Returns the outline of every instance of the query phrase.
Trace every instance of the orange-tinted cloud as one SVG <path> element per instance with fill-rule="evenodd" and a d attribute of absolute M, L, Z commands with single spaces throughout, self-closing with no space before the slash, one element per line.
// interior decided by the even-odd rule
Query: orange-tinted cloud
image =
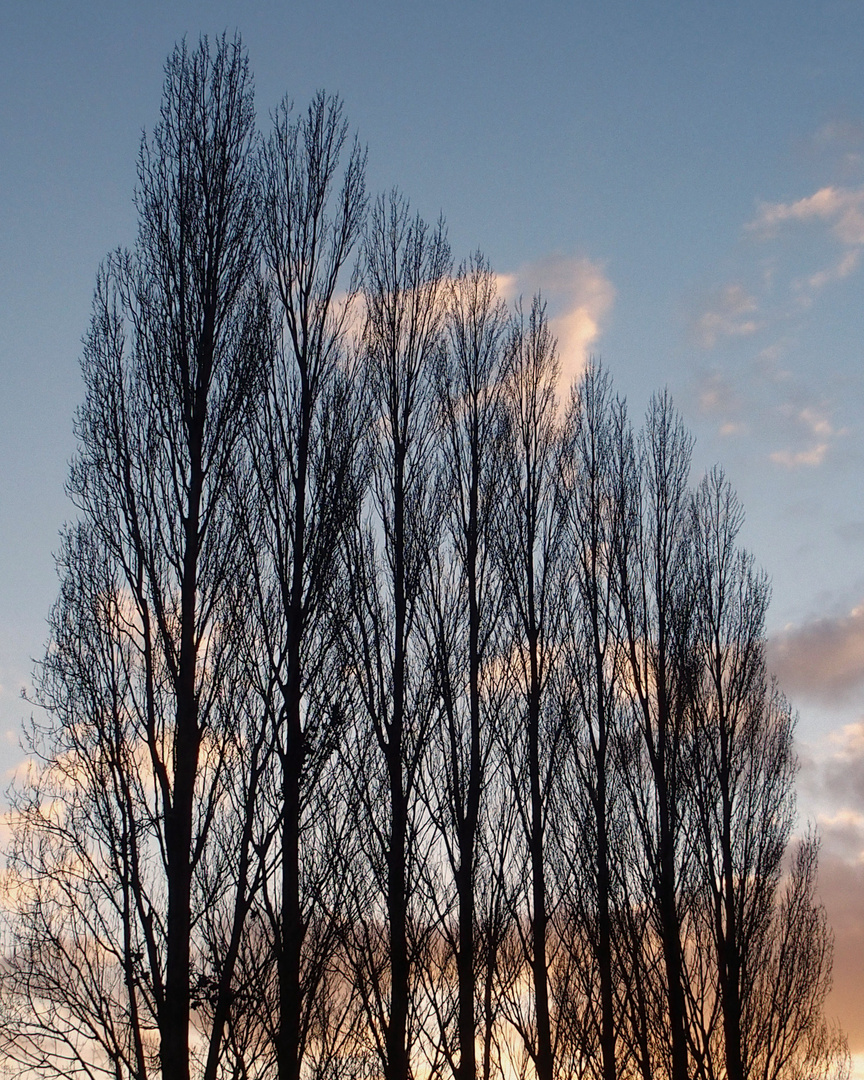
<path fill-rule="evenodd" d="M 817 816 L 821 845 L 819 860 L 818 892 L 834 935 L 833 988 L 827 1003 L 827 1014 L 837 1019 L 847 1034 L 850 1050 L 864 1067 L 864 1010 L 861 1005 L 864 988 L 864 721 L 859 721 L 834 732 L 822 743 L 816 756 L 806 752 L 802 755 L 802 779 L 811 801 L 824 808 Z"/>
<path fill-rule="evenodd" d="M 826 1006 L 827 1013 L 839 1021 L 848 1038 L 850 1050 L 853 1054 L 864 1054 L 864 946 L 864 862 L 851 862 L 832 852 L 824 841 L 819 862 L 818 890 L 834 935 L 833 987 Z"/>
<path fill-rule="evenodd" d="M 557 339 L 561 371 L 561 388 L 565 393 L 573 379 L 581 374 L 592 349 L 596 344 L 614 304 L 615 290 L 601 265 L 586 258 L 551 256 L 523 265 L 515 273 L 499 275 L 498 284 L 501 295 L 511 303 L 521 297 L 527 299 L 538 292 L 547 306 L 550 328 Z"/>

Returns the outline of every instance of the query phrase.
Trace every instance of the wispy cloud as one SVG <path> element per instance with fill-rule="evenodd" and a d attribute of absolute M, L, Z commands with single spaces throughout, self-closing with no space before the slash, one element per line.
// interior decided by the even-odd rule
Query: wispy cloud
<path fill-rule="evenodd" d="M 717 367 L 700 373 L 694 389 L 696 403 L 703 417 L 714 424 L 718 435 L 728 437 L 749 433 L 768 443 L 764 453 L 772 463 L 788 470 L 819 467 L 828 459 L 837 442 L 849 434 L 849 429 L 834 422 L 834 405 L 821 396 L 813 398 L 791 373 L 779 367 L 779 352 L 765 349 L 745 369 L 736 373 Z M 778 391 L 783 394 L 784 400 L 777 401 Z"/>
<path fill-rule="evenodd" d="M 805 197 L 787 202 L 764 202 L 760 204 L 757 215 L 745 227 L 745 231 L 763 240 L 775 239 L 803 226 L 817 226 L 823 230 L 826 236 L 847 250 L 820 269 L 803 274 L 791 280 L 789 284 L 793 301 L 793 310 L 801 311 L 812 304 L 817 294 L 830 285 L 849 277 L 858 270 L 864 245 L 864 187 L 847 187 L 828 185 Z"/>
<path fill-rule="evenodd" d="M 834 427 L 827 410 L 824 406 L 809 405 L 801 407 L 787 403 L 779 407 L 779 413 L 790 425 L 799 437 L 806 440 L 807 445 L 800 449 L 782 449 L 771 452 L 769 456 L 771 461 L 787 469 L 793 469 L 805 467 L 816 467 L 822 464 L 834 441 L 847 435 L 849 429 Z"/>
<path fill-rule="evenodd" d="M 761 328 L 761 322 L 754 317 L 758 310 L 758 305 L 754 297 L 738 282 L 727 285 L 710 297 L 705 309 L 697 318 L 695 327 L 697 341 L 703 348 L 712 349 L 721 338 L 748 336 Z"/>
<path fill-rule="evenodd" d="M 769 456 L 772 462 L 789 470 L 817 467 L 823 463 L 829 448 L 828 443 L 819 443 L 807 449 L 799 451 L 779 450 L 771 452 Z"/>
<path fill-rule="evenodd" d="M 864 719 L 846 725 L 839 731 L 832 732 L 827 740 L 832 752 L 821 764 L 822 788 L 820 793 L 823 804 L 839 807 L 833 815 L 826 815 L 823 828 L 842 837 L 847 847 L 847 856 L 864 864 Z"/>
<path fill-rule="evenodd" d="M 836 117 L 827 121 L 817 130 L 812 139 L 814 147 L 821 153 L 828 147 L 835 146 L 844 151 L 864 145 L 864 124 L 857 120 L 853 120 L 846 117 Z"/>
<path fill-rule="evenodd" d="M 720 434 L 727 437 L 739 434 L 746 430 L 746 424 L 740 419 L 744 404 L 739 394 L 732 385 L 727 376 L 717 371 L 707 372 L 697 390 L 697 401 L 700 412 L 706 417 L 714 421 Z"/>
<path fill-rule="evenodd" d="M 748 224 L 747 229 L 769 235 L 775 233 L 780 225 L 790 222 L 805 222 L 822 221 L 828 223 L 834 236 L 846 245 L 855 246 L 864 244 L 864 188 L 852 189 L 830 186 L 826 186 L 809 196 L 790 202 L 762 203 L 755 219 Z"/>
<path fill-rule="evenodd" d="M 824 409 L 813 406 L 808 406 L 797 410 L 787 406 L 787 412 L 802 425 L 813 435 L 832 437 L 846 434 L 846 429 L 837 429 L 833 426 L 827 413 Z"/>
<path fill-rule="evenodd" d="M 615 290 L 602 265 L 585 258 L 550 256 L 521 266 L 515 273 L 499 275 L 498 284 L 502 296 L 511 301 L 523 296 L 527 299 L 539 291 L 547 306 L 551 329 L 558 340 L 562 386 L 566 388 L 583 370 L 591 351 L 595 347 L 614 305 Z"/>
<path fill-rule="evenodd" d="M 833 851 L 851 862 L 864 864 L 864 814 L 848 807 L 844 807 L 832 814 L 819 814 L 816 819 L 822 836 L 830 839 L 825 843 Z"/>
<path fill-rule="evenodd" d="M 836 532 L 844 542 L 853 545 L 860 545 L 864 544 L 864 521 L 860 520 L 850 520 L 839 524 L 836 528 Z"/>
<path fill-rule="evenodd" d="M 761 376 L 769 383 L 776 385 L 789 383 L 793 378 L 793 373 L 782 363 L 788 343 L 781 339 L 763 348 L 755 355 L 755 365 Z"/>
<path fill-rule="evenodd" d="M 864 687 L 864 604 L 845 615 L 832 618 L 823 618 L 786 629 L 769 642 L 769 663 L 785 691 L 831 706 L 845 702 Z"/>
<path fill-rule="evenodd" d="M 827 398 L 828 380 L 813 381 L 823 374 L 802 351 L 810 337 L 813 315 L 805 314 L 821 294 L 861 271 L 864 262 L 864 186 L 831 183 L 801 198 L 788 201 L 762 202 L 743 230 L 751 239 L 738 250 L 744 260 L 725 282 L 698 298 L 689 318 L 690 342 L 709 353 L 715 373 L 700 373 L 696 391 L 699 408 L 721 438 L 747 434 L 762 443 L 763 460 L 781 471 L 826 469 L 835 458 L 839 440 L 851 433 L 833 418 L 841 414 L 848 403 Z M 864 132 L 838 121 L 814 137 L 814 145 L 847 145 L 853 135 L 864 146 Z M 802 229 L 810 227 L 805 243 Z"/>
<path fill-rule="evenodd" d="M 850 276 L 858 267 L 860 260 L 860 249 L 856 248 L 845 254 L 835 265 L 810 275 L 805 283 L 814 291 L 819 291 L 827 285 Z"/>

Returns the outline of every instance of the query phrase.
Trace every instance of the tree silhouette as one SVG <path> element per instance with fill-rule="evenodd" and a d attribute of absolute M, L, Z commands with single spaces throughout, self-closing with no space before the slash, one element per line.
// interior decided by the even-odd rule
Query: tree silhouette
<path fill-rule="evenodd" d="M 559 465 L 565 571 L 562 623 L 565 628 L 557 693 L 569 751 L 562 766 L 561 801 L 552 824 L 561 876 L 562 909 L 561 932 L 572 939 L 567 948 L 567 977 L 560 993 L 559 1009 L 570 1014 L 569 1052 L 585 1058 L 599 1053 L 604 1080 L 615 1080 L 620 1055 L 615 922 L 622 868 L 617 865 L 624 787 L 616 762 L 616 742 L 620 738 L 622 678 L 626 658 L 622 646 L 622 615 L 616 554 L 621 526 L 619 489 L 621 434 L 627 423 L 623 406 L 612 398 L 611 378 L 593 362 L 572 390 Z M 577 986 L 583 989 L 584 1004 L 580 1010 Z"/>
<path fill-rule="evenodd" d="M 527 852 L 529 891 L 527 909 L 518 912 L 514 927 L 531 970 L 532 990 L 531 1006 L 527 1009 L 519 982 L 512 987 L 507 1009 L 541 1080 L 551 1080 L 555 1069 L 547 971 L 549 915 L 547 829 L 551 795 L 561 747 L 561 728 L 552 702 L 551 677 L 555 662 L 561 598 L 558 575 L 560 534 L 555 467 L 558 436 L 556 414 L 557 351 L 542 302 L 536 297 L 526 320 L 519 311 L 512 323 L 504 376 L 503 401 L 506 428 L 501 457 L 503 478 L 497 540 L 498 555 L 506 593 L 504 617 L 506 624 L 505 658 L 511 690 L 503 749 Z"/>
<path fill-rule="evenodd" d="M 257 382 L 266 317 L 257 288 L 257 203 L 252 158 L 256 140 L 250 75 L 240 42 L 221 38 L 212 49 L 205 38 L 194 52 L 178 45 L 168 62 L 160 123 L 141 145 L 136 196 L 140 229 L 134 250 L 113 254 L 99 274 L 82 365 L 87 395 L 75 422 L 79 445 L 68 486 L 81 520 L 65 532 L 60 560 L 62 592 L 51 617 L 51 641 L 39 675 L 39 699 L 50 717 L 45 730 L 34 729 L 34 749 L 44 763 L 17 801 L 21 822 L 12 856 L 13 870 L 22 877 L 24 920 L 18 947 L 27 950 L 30 964 L 18 986 L 30 997 L 37 1023 L 16 1032 L 8 1051 L 28 1065 L 61 1075 L 93 1068 L 145 1077 L 157 1055 L 165 1080 L 187 1080 L 190 1074 L 190 1019 L 204 1017 L 198 1002 L 212 1004 L 210 1030 L 201 1030 L 208 1077 L 215 1077 L 234 962 L 251 889 L 251 809 L 242 796 L 237 845 L 222 846 L 219 821 L 238 783 L 251 784 L 264 759 L 238 668 L 236 641 L 243 635 L 242 568 L 234 557 L 238 533 L 230 499 L 245 415 Z M 55 1039 L 65 1046 L 65 1060 L 58 1064 L 45 1048 Z M 219 939 L 207 935 L 219 923 Z"/>
<path fill-rule="evenodd" d="M 395 191 L 374 204 L 365 243 L 366 321 L 362 344 L 370 413 L 368 448 L 370 484 L 367 500 L 348 537 L 345 555 L 350 611 L 344 635 L 346 664 L 355 710 L 355 741 L 349 749 L 350 800 L 358 815 L 363 849 L 355 861 L 349 948 L 353 974 L 366 1009 L 374 1047 L 386 1080 L 408 1080 L 415 1027 L 410 1021 L 416 1001 L 416 892 L 422 845 L 417 812 L 420 771 L 434 715 L 429 664 L 423 656 L 419 626 L 421 595 L 433 544 L 432 481 L 434 369 L 442 344 L 443 298 L 451 258 L 442 223 L 433 229 L 409 211 L 408 203 Z"/>
<path fill-rule="evenodd" d="M 354 386 L 346 334 L 357 284 L 347 264 L 361 235 L 365 212 L 364 154 L 355 142 L 341 167 L 348 132 L 340 101 L 318 94 L 303 117 L 294 118 L 286 101 L 278 112 L 262 156 L 264 258 L 277 312 L 276 340 L 250 434 L 251 471 L 244 513 L 253 520 L 250 539 L 254 567 L 256 626 L 266 658 L 258 681 L 280 776 L 275 780 L 273 828 L 279 833 L 279 853 L 263 874 L 262 922 L 269 926 L 269 944 L 278 984 L 271 1007 L 277 1018 L 274 1038 L 279 1080 L 298 1080 L 315 1012 L 315 1004 L 335 941 L 331 861 L 321 857 L 311 820 L 322 815 L 321 788 L 326 788 L 342 715 L 330 681 L 337 633 L 331 618 L 341 532 L 359 497 L 356 469 L 363 403 Z"/>
<path fill-rule="evenodd" d="M 849 1060 L 841 1034 L 824 1019 L 833 942 L 816 895 L 818 838 L 795 840 L 793 712 L 764 665 L 768 580 L 737 542 L 744 511 L 720 469 L 690 487 L 692 440 L 667 391 L 656 395 L 637 435 L 604 367 L 591 360 L 560 410 L 557 348 L 541 298 L 508 312 L 486 259 L 474 254 L 454 274 L 443 220 L 430 227 L 396 191 L 366 203 L 365 154 L 349 137 L 340 101 L 321 92 L 301 114 L 283 103 L 265 140 L 256 133 L 249 68 L 239 39 L 222 39 L 169 57 L 160 120 L 139 151 L 136 246 L 110 255 L 99 272 L 82 363 L 85 388 L 68 488 L 79 517 L 62 535 L 59 591 L 37 680 L 39 717 L 29 728 L 30 771 L 16 786 L 4 889 L 0 1035 L 7 1070 L 22 1076 L 184 1080 L 490 1079 L 506 1072 L 539 1080 L 799 1080 L 842 1076 Z"/>
<path fill-rule="evenodd" d="M 478 898 L 478 863 L 483 830 L 488 824 L 486 796 L 491 785 L 496 714 L 501 701 L 502 681 L 495 662 L 501 605 L 501 577 L 495 564 L 495 537 L 501 481 L 495 470 L 502 429 L 502 368 L 507 320 L 506 308 L 497 295 L 494 273 L 479 253 L 462 264 L 447 295 L 447 341 L 436 370 L 435 390 L 440 409 L 438 499 L 443 527 L 424 587 L 429 646 L 440 705 L 440 719 L 433 732 L 425 771 L 424 801 L 441 837 L 455 896 L 441 883 L 430 914 L 446 941 L 445 976 L 433 991 L 442 1000 L 437 1009 L 439 1037 L 449 1066 L 461 1080 L 474 1080 L 477 1070 L 476 1040 L 479 1027 L 477 981 L 489 985 L 491 957 L 487 954 L 482 977 L 479 945 L 488 913 Z M 482 1058 L 485 1073 L 490 1069 L 490 1022 L 484 1021 Z M 447 968 L 455 962 L 455 986 Z"/>

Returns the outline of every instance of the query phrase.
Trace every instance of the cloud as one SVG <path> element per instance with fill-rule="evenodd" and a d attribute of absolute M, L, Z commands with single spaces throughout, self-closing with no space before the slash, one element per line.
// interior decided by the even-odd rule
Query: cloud
<path fill-rule="evenodd" d="M 739 418 L 745 404 L 726 376 L 717 370 L 706 373 L 697 389 L 697 401 L 699 410 L 704 416 L 717 424 L 717 430 L 721 436 L 728 437 L 740 434 L 747 430 L 747 425 Z"/>
<path fill-rule="evenodd" d="M 762 203 L 756 218 L 748 224 L 747 229 L 770 235 L 775 234 L 779 226 L 792 222 L 805 223 L 819 221 L 828 223 L 834 236 L 843 243 L 850 246 L 864 245 L 864 188 L 854 189 L 827 186 L 808 196 L 792 202 Z"/>
<path fill-rule="evenodd" d="M 864 544 L 864 521 L 860 520 L 852 520 L 839 524 L 836 528 L 837 533 L 843 541 L 849 544 L 856 545 Z"/>
<path fill-rule="evenodd" d="M 829 833 L 832 847 L 839 849 L 841 845 L 834 841 L 839 837 L 845 846 L 847 856 L 864 863 L 864 721 L 845 725 L 839 732 L 832 732 L 827 739 L 833 750 L 828 757 L 820 761 L 814 772 L 821 785 L 816 789 L 823 805 L 839 806 L 837 813 L 820 820 L 824 831 Z"/>
<path fill-rule="evenodd" d="M 814 435 L 831 436 L 845 434 L 845 429 L 834 429 L 825 411 L 811 406 L 808 406 L 796 411 L 787 406 L 786 411 L 796 419 Z"/>
<path fill-rule="evenodd" d="M 860 250 L 856 248 L 848 252 L 833 266 L 813 274 L 808 278 L 806 283 L 809 288 L 817 291 L 822 289 L 828 284 L 841 280 L 849 276 L 857 269 L 860 259 Z"/>
<path fill-rule="evenodd" d="M 778 385 L 790 382 L 793 378 L 792 372 L 781 364 L 790 343 L 785 340 L 779 340 L 762 349 L 756 354 L 755 363 L 760 373 L 765 380 L 773 384 Z"/>
<path fill-rule="evenodd" d="M 818 235 L 841 245 L 845 249 L 838 258 L 834 255 L 823 256 L 829 264 L 800 274 L 788 281 L 791 304 L 783 317 L 798 316 L 812 305 L 817 295 L 831 285 L 849 277 L 857 271 L 861 263 L 861 253 L 864 248 L 864 187 L 847 187 L 827 185 L 807 196 L 787 202 L 761 202 L 755 218 L 745 225 L 745 230 L 763 240 L 772 239 L 803 227 L 816 227 Z M 800 258 L 800 236 L 795 242 L 794 250 L 786 254 Z"/>
<path fill-rule="evenodd" d="M 860 757 L 864 758 L 864 721 L 845 725 L 840 732 L 832 732 L 829 737 L 831 742 L 838 748 L 836 752 L 837 757 L 843 760 L 856 759 Z M 864 789 L 860 793 L 864 799 Z"/>
<path fill-rule="evenodd" d="M 864 144 L 864 125 L 859 121 L 846 118 L 835 118 L 826 122 L 813 136 L 813 145 L 820 151 L 831 146 L 838 146 L 844 150 Z"/>
<path fill-rule="evenodd" d="M 697 341 L 703 348 L 712 349 L 721 338 L 746 336 L 755 333 L 763 325 L 752 316 L 759 310 L 756 300 L 738 282 L 725 286 L 710 298 L 708 307 L 697 319 L 695 328 Z"/>
<path fill-rule="evenodd" d="M 771 461 L 791 470 L 803 467 L 816 467 L 822 463 L 828 450 L 828 443 L 819 443 L 806 450 L 795 452 L 787 450 L 773 451 L 769 456 Z"/>
<path fill-rule="evenodd" d="M 771 335 L 776 341 L 766 348 L 760 339 L 753 350 L 757 364 L 773 382 L 788 381 L 791 373 L 778 363 L 784 352 L 797 351 L 803 315 L 826 290 L 860 272 L 864 262 L 864 186 L 830 183 L 803 197 L 787 201 L 760 201 L 753 219 L 743 225 L 743 231 L 759 242 L 756 262 L 752 243 L 741 247 L 745 260 L 726 282 L 704 297 L 690 320 L 691 340 L 701 349 L 743 353 L 750 337 Z M 770 460 L 782 467 L 792 469 L 820 465 L 830 449 L 830 439 L 812 439 L 805 445 L 775 448 Z M 853 131 L 840 121 L 827 125 L 818 137 L 826 144 L 850 140 Z M 864 141 L 864 128 L 854 135 Z M 802 243 L 802 230 L 807 229 L 806 243 Z M 755 430 L 755 426 L 748 415 L 748 428 Z M 776 243 L 766 246 L 761 242 L 776 239 Z"/>
<path fill-rule="evenodd" d="M 726 413 L 730 408 L 737 407 L 738 399 L 728 380 L 718 372 L 712 372 L 706 379 L 699 391 L 699 406 L 701 411 L 706 414 Z"/>
<path fill-rule="evenodd" d="M 816 467 L 822 464 L 834 440 L 848 435 L 848 428 L 834 428 L 825 406 L 800 406 L 787 403 L 780 407 L 779 412 L 808 440 L 809 446 L 800 450 L 783 449 L 772 452 L 769 456 L 771 461 L 788 469 L 794 469 L 802 467 Z"/>
<path fill-rule="evenodd" d="M 830 815 L 839 808 L 864 809 L 858 806 L 859 798 L 855 785 L 857 778 L 857 755 L 853 754 L 850 759 L 847 745 L 847 728 L 826 733 L 822 731 L 814 741 L 796 741 L 796 751 L 799 767 L 797 788 L 810 817 L 815 812 L 824 820 L 833 821 Z"/>
<path fill-rule="evenodd" d="M 583 371 L 591 350 L 595 346 L 614 304 L 615 290 L 601 265 L 586 258 L 549 256 L 543 259 L 522 265 L 515 273 L 498 275 L 498 289 L 505 299 L 513 301 L 521 296 L 528 298 L 539 291 L 547 306 L 550 328 L 557 339 L 561 369 L 561 384 L 564 389 Z"/>
<path fill-rule="evenodd" d="M 695 403 L 704 419 L 713 424 L 718 435 L 725 438 L 749 433 L 763 442 L 765 456 L 774 464 L 789 470 L 818 467 L 825 462 L 838 440 L 849 435 L 849 429 L 835 424 L 833 404 L 825 398 L 812 396 L 791 373 L 780 368 L 777 358 L 782 354 L 778 345 L 758 353 L 746 368 L 734 373 L 716 366 L 699 372 L 693 387 Z M 778 392 L 784 396 L 777 401 Z"/>
<path fill-rule="evenodd" d="M 839 1021 L 848 1038 L 851 1052 L 861 1054 L 864 1050 L 864 1012 L 861 1008 L 861 973 L 864 968 L 864 862 L 852 862 L 828 849 L 827 836 L 820 853 L 818 889 L 834 939 L 833 988 L 829 996 L 826 1011 Z"/>
<path fill-rule="evenodd" d="M 843 857 L 847 862 L 864 864 L 864 813 L 848 808 L 842 808 L 832 815 L 821 814 L 817 815 L 817 822 L 823 841 L 832 852 Z"/>
<path fill-rule="evenodd" d="M 852 1053 L 864 1054 L 864 1015 L 860 1007 L 861 973 L 864 968 L 864 724 L 863 720 L 845 726 L 820 743 L 820 752 L 815 755 L 802 746 L 802 778 L 810 799 L 824 808 L 817 818 L 821 844 L 819 860 L 818 892 L 835 939 L 833 977 L 833 988 L 827 1003 L 827 1014 L 837 1018 L 848 1036 Z"/>
<path fill-rule="evenodd" d="M 829 705 L 845 703 L 856 693 L 864 689 L 864 604 L 844 616 L 818 619 L 799 627 L 791 627 L 770 640 L 768 646 L 769 665 L 779 679 L 784 690 Z"/>

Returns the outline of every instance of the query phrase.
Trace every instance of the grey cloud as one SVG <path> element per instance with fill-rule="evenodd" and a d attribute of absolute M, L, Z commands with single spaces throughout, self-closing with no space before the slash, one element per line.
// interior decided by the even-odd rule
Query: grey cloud
<path fill-rule="evenodd" d="M 856 848 L 858 854 L 864 855 L 864 797 L 864 754 L 842 761 L 833 759 L 825 765 L 822 772 L 823 780 L 823 793 L 853 809 L 853 814 L 839 815 L 830 819 L 832 828 L 843 842 Z M 858 813 L 860 820 L 855 819 L 854 812 Z"/>
<path fill-rule="evenodd" d="M 797 750 L 800 768 L 799 787 L 811 803 L 821 808 L 819 819 L 820 828 L 832 849 L 848 857 L 864 859 L 864 719 L 829 733 L 817 746 L 805 743 L 797 745 Z"/>
<path fill-rule="evenodd" d="M 864 146 L 864 125 L 859 121 L 846 117 L 836 117 L 824 123 L 813 136 L 813 144 L 819 151 L 823 151 L 826 147 L 837 146 L 844 150 Z"/>
<path fill-rule="evenodd" d="M 818 815 L 817 821 L 824 848 L 832 857 L 836 857 L 853 864 L 864 863 L 864 815 L 854 810 L 846 808 L 832 815 Z"/>
<path fill-rule="evenodd" d="M 864 521 L 857 520 L 847 522 L 837 526 L 837 533 L 845 542 L 857 545 L 864 544 Z"/>
<path fill-rule="evenodd" d="M 769 666 L 777 676 L 784 691 L 831 705 L 847 702 L 864 687 L 864 605 L 847 615 L 835 618 L 823 618 L 783 632 L 769 641 L 768 654 Z"/>

